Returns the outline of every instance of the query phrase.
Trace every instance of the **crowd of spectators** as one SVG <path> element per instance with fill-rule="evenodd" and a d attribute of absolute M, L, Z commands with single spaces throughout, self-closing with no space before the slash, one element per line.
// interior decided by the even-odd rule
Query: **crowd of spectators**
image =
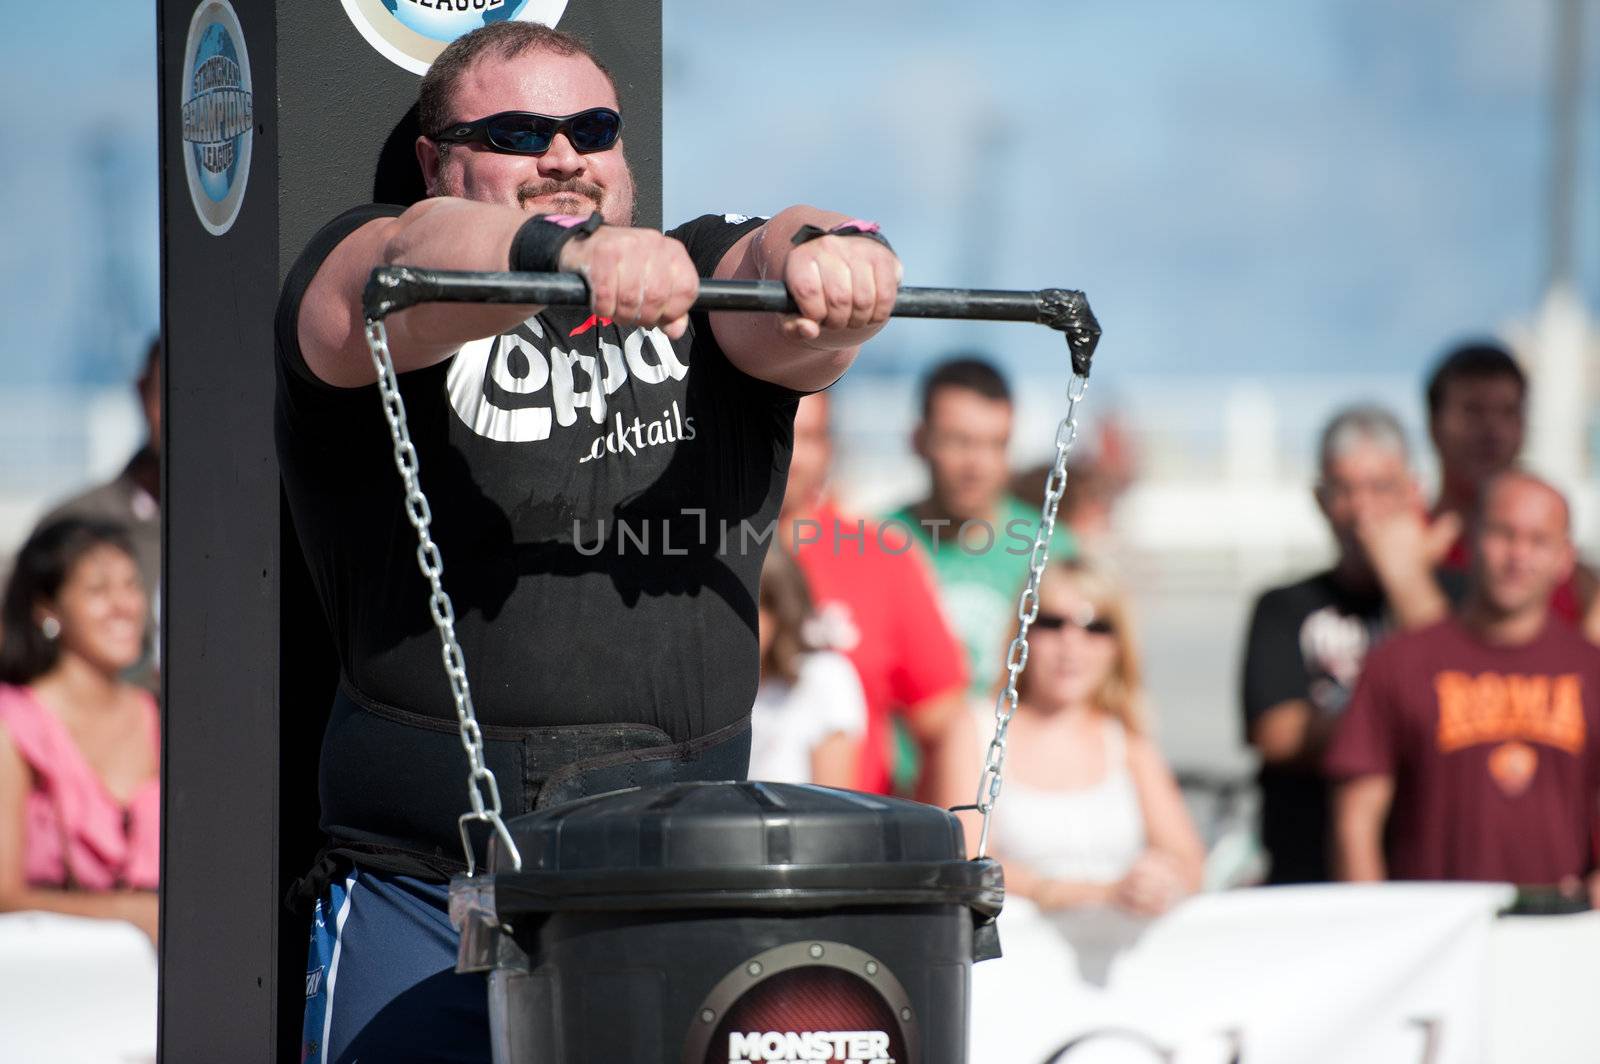
<path fill-rule="evenodd" d="M 1594 576 L 1576 560 L 1567 502 L 1554 487 L 1520 468 L 1527 381 L 1505 349 L 1480 341 L 1447 353 L 1426 387 L 1428 435 L 1440 468 L 1438 496 L 1429 504 L 1398 411 L 1370 402 L 1339 410 L 1321 430 L 1314 496 L 1337 550 L 1331 567 L 1260 594 L 1241 644 L 1244 734 L 1259 756 L 1260 832 L 1268 884 L 1394 879 L 1507 881 L 1577 906 L 1600 903 L 1596 845 L 1600 823 L 1600 649 L 1584 637 L 1600 631 Z M 1000 685 L 1039 511 L 1021 497 L 1045 471 L 1014 472 L 1008 460 L 1014 401 L 1004 376 L 984 359 L 965 355 L 941 362 L 924 378 L 911 446 L 927 470 L 927 493 L 877 518 L 843 514 L 828 487 L 832 451 L 825 394 L 802 401 L 780 552 L 793 551 L 815 598 L 811 624 L 778 626 L 815 648 L 831 648 L 855 664 L 866 698 L 856 786 L 950 804 L 970 802 Z M 1112 563 L 1111 510 L 1129 476 L 1122 462 L 1075 465 L 1053 540 L 1008 745 L 1007 783 L 990 841 L 1006 868 L 1012 911 L 1029 911 L 1069 941 L 1088 971 L 1133 927 L 1201 888 L 1205 850 L 1170 770 L 1152 741 L 1132 620 Z M 846 696 L 810 726 L 816 745 L 852 734 Z M 800 689 L 768 663 L 774 688 Z M 896 745 L 897 723 L 913 741 Z"/>
<path fill-rule="evenodd" d="M 1440 468 L 1438 496 L 1428 504 L 1399 415 L 1373 403 L 1341 409 L 1321 431 L 1314 496 L 1337 549 L 1330 567 L 1260 594 L 1243 638 L 1241 699 L 1246 739 L 1259 755 L 1260 834 L 1268 884 L 1385 879 L 1503 880 L 1599 906 L 1600 750 L 1600 611 L 1594 575 L 1576 559 L 1568 503 L 1554 487 L 1516 465 L 1524 437 L 1526 380 L 1505 350 L 1480 342 L 1450 352 L 1426 387 L 1429 434 Z M 799 402 L 787 499 L 763 574 L 759 612 L 762 682 L 755 706 L 751 776 L 898 793 L 951 807 L 972 801 L 1039 517 L 1032 481 L 1009 464 L 1014 401 L 1004 375 L 979 356 L 942 361 L 924 379 L 911 447 L 927 469 L 927 492 L 882 515 L 850 514 L 834 492 L 830 397 L 822 392 Z M 52 508 L 15 556 L 0 616 L 0 910 L 38 909 L 127 920 L 156 937 L 159 739 L 154 628 L 159 584 L 159 351 L 154 345 L 137 385 L 150 437 L 117 478 Z M 1108 555 L 1112 509 L 1128 470 L 1091 460 L 1075 466 L 1051 545 L 1010 735 L 1007 785 L 990 836 L 1014 901 L 1087 952 L 1201 888 L 1205 848 L 1152 733 L 1133 617 Z"/>
<path fill-rule="evenodd" d="M 1524 441 L 1527 382 L 1512 356 L 1492 343 L 1472 343 L 1451 351 L 1435 368 L 1426 390 L 1429 437 L 1438 458 L 1440 489 L 1429 508 L 1412 473 L 1405 436 L 1393 414 L 1375 406 L 1341 411 L 1323 432 L 1316 497 L 1339 549 L 1333 568 L 1263 594 L 1254 609 L 1244 655 L 1242 703 L 1247 737 L 1261 756 L 1262 835 L 1273 883 L 1396 879 L 1505 881 L 1564 897 L 1573 905 L 1600 901 L 1596 846 L 1600 809 L 1600 647 L 1594 646 L 1595 578 L 1575 557 L 1568 502 L 1555 487 L 1516 466 Z"/>

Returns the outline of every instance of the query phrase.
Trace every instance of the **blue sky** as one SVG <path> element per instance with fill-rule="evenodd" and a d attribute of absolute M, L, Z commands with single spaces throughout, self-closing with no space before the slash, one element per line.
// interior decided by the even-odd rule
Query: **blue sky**
<path fill-rule="evenodd" d="M 829 0 L 782 6 L 705 0 L 666 4 L 666 214 L 674 219 L 705 211 L 765 211 L 804 200 L 880 219 L 906 261 L 908 282 L 1006 287 L 1085 287 L 1108 330 L 1103 357 L 1130 371 L 1253 374 L 1341 369 L 1418 372 L 1452 336 L 1494 329 L 1531 311 L 1543 285 L 1549 0 L 1295 0 L 1270 6 L 1247 0 L 1133 5 L 1106 0 L 844 4 Z M 154 16 L 149 5 L 97 0 L 71 5 L 26 5 L 10 16 L 0 51 L 1 130 L 13 188 L 0 207 L 0 386 L 110 374 L 131 363 L 156 319 Z M 1043 332 L 900 323 L 880 341 L 875 366 L 909 368 L 959 343 L 994 339 L 1010 362 L 1060 356 Z M 1592 307 L 1600 281 L 1600 76 L 1588 74 L 1579 221 L 1580 281 Z M 110 145 L 111 210 L 101 210 L 86 145 Z M 120 314 L 105 314 L 107 275 L 127 279 Z M 1590 51 L 1600 36 L 1600 4 L 1587 4 Z M 107 225 L 123 255 L 107 274 Z"/>
<path fill-rule="evenodd" d="M 668 114 L 668 213 L 736 206 L 764 209 L 805 198 L 881 218 L 916 282 L 1085 287 L 1106 327 L 1105 359 L 1141 372 L 1213 367 L 1236 374 L 1322 368 L 1419 370 L 1452 335 L 1492 329 L 1530 309 L 1540 293 L 1545 247 L 1547 4 L 1537 0 L 1366 0 L 1137 5 L 1099 2 L 983 4 L 881 2 L 850 7 L 849 21 L 790 17 L 778 30 L 783 50 L 753 45 L 748 9 L 735 4 L 668 5 L 668 99 L 705 99 L 725 88 L 714 123 L 682 105 Z M 1584 245 L 1586 292 L 1594 293 L 1600 217 L 1596 217 L 1596 80 L 1590 76 L 1586 120 Z M 894 338 L 909 360 L 950 341 L 949 327 L 925 326 Z M 1029 352 L 1050 338 L 1009 333 L 1004 342 Z M 686 161 L 736 157 L 723 171 Z"/>

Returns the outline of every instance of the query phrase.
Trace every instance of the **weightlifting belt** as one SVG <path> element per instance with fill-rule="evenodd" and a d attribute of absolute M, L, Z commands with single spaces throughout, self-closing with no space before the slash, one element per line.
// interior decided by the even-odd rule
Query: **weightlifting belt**
<path fill-rule="evenodd" d="M 465 869 L 457 818 L 469 809 L 466 760 L 455 723 L 375 703 L 342 684 L 333 704 L 322 747 L 319 782 L 323 829 L 333 841 L 323 855 L 350 860 L 362 867 L 442 881 Z M 583 797 L 631 787 L 701 780 L 742 780 L 747 775 L 751 738 L 749 714 L 733 723 L 687 742 L 674 743 L 666 732 L 650 725 L 626 723 L 521 728 L 484 725 L 484 761 L 496 776 L 505 819 Z M 472 824 L 481 863 L 489 833 L 484 824 Z"/>

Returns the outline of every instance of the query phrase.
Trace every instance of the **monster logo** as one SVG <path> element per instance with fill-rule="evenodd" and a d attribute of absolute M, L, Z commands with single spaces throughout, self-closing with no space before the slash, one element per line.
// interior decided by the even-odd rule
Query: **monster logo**
<path fill-rule="evenodd" d="M 858 949 L 837 942 L 801 941 L 765 951 L 733 970 L 715 986 L 696 1015 L 685 1043 L 684 1064 L 746 1064 L 750 1062 L 809 1061 L 842 1064 L 917 1064 L 920 1057 L 914 1012 L 904 987 L 882 962 Z"/>

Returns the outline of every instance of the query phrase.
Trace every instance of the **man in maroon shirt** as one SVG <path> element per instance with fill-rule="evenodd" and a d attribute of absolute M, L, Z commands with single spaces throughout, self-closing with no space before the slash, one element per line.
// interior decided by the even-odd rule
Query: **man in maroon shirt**
<path fill-rule="evenodd" d="M 1586 875 L 1594 899 L 1600 902 L 1600 877 L 1594 876 L 1597 798 L 1600 794 L 1600 650 L 1551 615 L 1550 592 L 1570 575 L 1575 561 L 1566 502 L 1556 490 L 1529 474 L 1509 471 L 1486 485 L 1473 535 L 1473 581 L 1466 600 L 1455 615 L 1427 628 L 1397 636 L 1373 650 L 1326 755 L 1325 768 L 1335 782 L 1335 857 L 1340 877 L 1347 880 L 1401 879 L 1507 881 L 1522 884 L 1557 884 L 1575 892 Z"/>

